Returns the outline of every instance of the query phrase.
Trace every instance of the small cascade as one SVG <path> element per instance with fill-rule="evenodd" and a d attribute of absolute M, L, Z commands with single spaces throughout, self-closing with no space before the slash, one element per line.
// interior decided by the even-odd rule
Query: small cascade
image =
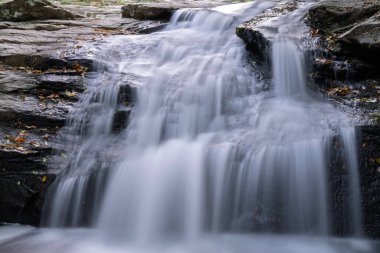
<path fill-rule="evenodd" d="M 102 54 L 103 63 L 100 63 L 99 69 L 99 73 L 88 77 L 88 89 L 79 104 L 71 114 L 66 126 L 62 132 L 62 140 L 68 143 L 62 155 L 66 160 L 66 167 L 54 183 L 45 204 L 43 222 L 44 224 L 55 227 L 70 226 L 74 227 L 92 224 L 96 215 L 96 211 L 92 213 L 86 210 L 97 210 L 100 204 L 105 183 L 107 179 L 107 169 L 110 163 L 104 155 L 109 144 L 113 142 L 112 130 L 114 121 L 114 116 L 118 108 L 119 92 L 122 79 L 117 79 L 120 77 L 107 72 L 107 68 L 111 68 L 113 64 L 107 64 L 107 57 L 111 58 L 109 54 Z"/>
<path fill-rule="evenodd" d="M 219 8 L 208 10 L 178 10 L 165 30 L 149 35 L 121 36 L 109 43 L 97 57 L 106 63 L 107 69 L 97 75 L 78 109 L 73 113 L 66 129 L 75 140 L 68 147 L 68 164 L 53 186 L 45 209 L 46 224 L 50 226 L 75 226 L 90 225 L 105 238 L 140 246 L 170 240 L 181 241 L 194 241 L 206 234 L 253 232 L 293 234 L 329 235 L 332 231 L 329 181 L 330 149 L 334 137 L 341 135 L 349 172 L 351 219 L 355 233 L 360 230 L 360 204 L 355 132 L 350 126 L 350 118 L 329 104 L 314 97 L 307 82 L 303 47 L 282 31 L 274 42 L 272 55 L 273 71 L 273 89 L 267 90 L 265 84 L 257 78 L 260 74 L 248 64 L 248 57 L 243 42 L 233 35 L 236 25 L 272 6 L 272 2 L 259 1 L 235 5 L 231 8 Z M 128 127 L 115 134 L 112 130 L 115 114 L 120 106 L 120 87 L 132 79 L 136 84 L 136 103 L 130 116 Z M 287 15 L 289 25 L 300 22 L 301 11 L 295 15 Z"/>
<path fill-rule="evenodd" d="M 301 170 L 309 169 L 302 180 L 309 178 L 310 182 L 305 186 L 310 189 L 314 182 L 318 179 L 321 180 L 315 185 L 323 187 L 314 192 L 320 196 L 313 200 L 323 199 L 317 207 L 324 207 L 317 212 L 321 218 L 317 223 L 321 225 L 321 227 L 328 228 L 328 212 L 332 211 L 326 203 L 328 203 L 330 194 L 326 183 L 329 179 L 328 168 L 328 163 L 321 164 L 317 167 L 318 162 L 315 158 L 322 154 L 319 161 L 328 161 L 330 156 L 328 153 L 332 138 L 332 134 L 338 136 L 343 145 L 344 154 L 343 155 L 344 159 L 343 163 L 348 172 L 347 188 L 349 214 L 348 222 L 353 234 L 358 235 L 362 234 L 360 188 L 356 136 L 354 127 L 344 120 L 342 126 L 337 125 L 328 127 L 332 130 L 318 137 L 321 141 L 319 146 L 309 147 L 305 146 L 298 150 L 294 150 L 294 154 L 288 154 L 287 158 L 301 154 L 300 161 L 313 161 L 312 164 L 303 164 Z M 303 48 L 308 46 L 305 42 L 305 27 L 300 25 L 304 10 L 309 5 L 307 5 L 281 18 L 277 21 L 283 24 L 279 29 L 279 33 L 272 44 L 273 77 L 274 93 L 276 97 L 280 99 L 279 103 L 286 107 L 289 102 L 297 106 L 305 108 L 311 103 L 315 105 L 316 103 L 321 105 L 324 110 L 335 110 L 322 103 L 324 101 L 319 102 L 317 97 L 313 94 L 307 84 L 305 54 Z M 294 111 L 292 118 L 306 117 L 305 113 L 311 113 L 307 110 Z M 293 210 L 291 213 L 296 215 L 296 217 L 302 217 L 305 215 Z M 309 206 L 313 206 L 312 202 L 308 204 L 305 198 L 300 203 Z M 303 123 L 298 122 L 292 131 L 296 131 Z M 309 156 L 303 151 L 310 150 Z M 315 137 L 309 143 L 310 144 L 314 143 Z M 319 131 L 316 129 L 309 129 L 309 131 Z M 328 229 L 319 231 L 331 232 Z M 316 215 L 310 219 L 315 221 Z M 302 171 L 295 174 L 298 175 L 302 174 Z M 335 115 L 340 115 L 336 111 Z"/>
<path fill-rule="evenodd" d="M 308 90 L 306 85 L 305 66 L 305 61 L 303 52 L 299 50 L 295 43 L 290 40 L 290 39 L 279 37 L 273 42 L 273 51 L 272 55 L 273 65 L 273 81 L 275 85 L 275 95 L 278 97 L 294 97 L 306 95 Z"/>
<path fill-rule="evenodd" d="M 362 226 L 362 218 L 360 189 L 360 180 L 357 149 L 358 145 L 356 139 L 357 141 L 357 136 L 354 128 L 352 126 L 348 128 L 340 128 L 340 136 L 344 151 L 345 163 L 348 173 L 348 180 L 349 190 L 347 194 L 349 197 L 349 225 L 352 231 L 355 236 L 362 236 L 363 231 Z"/>

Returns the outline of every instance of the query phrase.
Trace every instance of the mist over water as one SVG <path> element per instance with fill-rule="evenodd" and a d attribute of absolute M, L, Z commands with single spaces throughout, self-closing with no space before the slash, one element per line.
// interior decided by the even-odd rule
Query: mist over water
<path fill-rule="evenodd" d="M 269 89 L 260 72 L 250 65 L 244 43 L 234 35 L 236 26 L 247 18 L 261 13 L 273 5 L 265 0 L 209 10 L 178 10 L 165 30 L 149 35 L 115 37 L 98 50 L 97 57 L 107 64 L 103 72 L 93 78 L 91 87 L 67 126 L 67 135 L 75 136 L 68 165 L 53 186 L 45 212 L 45 220 L 48 227 L 79 226 L 85 224 L 91 227 L 90 231 L 77 229 L 70 230 L 52 229 L 38 232 L 33 236 L 27 235 L 25 240 L 36 240 L 40 243 L 49 238 L 66 246 L 57 246 L 59 252 L 217 252 L 322 252 L 339 252 L 343 246 L 350 252 L 370 252 L 373 248 L 362 240 L 347 241 L 330 238 L 332 226 L 329 216 L 331 212 L 331 193 L 328 184 L 330 149 L 334 137 L 342 138 L 350 177 L 351 212 L 350 218 L 354 233 L 359 236 L 361 229 L 361 218 L 355 131 L 349 117 L 315 95 L 308 84 L 304 49 L 301 43 L 280 32 L 272 44 L 272 64 L 273 80 Z M 129 126 L 116 134 L 113 129 L 116 113 L 125 107 L 120 105 L 120 91 L 127 84 L 135 87 L 135 105 L 129 117 Z M 286 16 L 294 23 L 299 24 L 302 10 L 298 14 Z M 255 236 L 242 236 L 247 232 L 256 232 Z M 310 238 L 305 235 L 320 236 L 324 238 Z"/>

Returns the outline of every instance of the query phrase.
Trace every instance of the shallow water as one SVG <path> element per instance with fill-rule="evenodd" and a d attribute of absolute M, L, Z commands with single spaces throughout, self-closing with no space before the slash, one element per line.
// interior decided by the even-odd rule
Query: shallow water
<path fill-rule="evenodd" d="M 161 253 L 163 252 L 170 253 L 280 253 L 374 253 L 379 252 L 380 246 L 379 242 L 351 238 L 347 239 L 337 238 L 297 236 L 292 236 L 261 234 L 242 234 L 204 235 L 202 238 L 181 243 L 168 241 L 162 241 L 161 243 L 153 245 L 124 244 L 120 242 L 107 241 L 93 230 L 85 229 L 37 229 L 28 227 L 16 226 L 0 227 L 0 253 L 7 253 L 88 253 Z M 13 238 L 8 237 L 13 233 Z"/>

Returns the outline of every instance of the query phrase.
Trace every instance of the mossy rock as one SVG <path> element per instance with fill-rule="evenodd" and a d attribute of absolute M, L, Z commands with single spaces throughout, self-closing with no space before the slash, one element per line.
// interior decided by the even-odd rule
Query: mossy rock
<path fill-rule="evenodd" d="M 5 21 L 17 21 L 41 20 L 54 19 L 74 19 L 83 17 L 53 4 L 46 0 L 15 0 L 1 4 L 0 5 L 0 20 Z"/>

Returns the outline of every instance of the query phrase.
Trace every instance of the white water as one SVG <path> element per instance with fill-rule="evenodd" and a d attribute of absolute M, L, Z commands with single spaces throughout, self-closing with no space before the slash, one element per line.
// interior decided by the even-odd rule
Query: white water
<path fill-rule="evenodd" d="M 68 167 L 56 183 L 46 210 L 47 224 L 51 226 L 81 226 L 84 220 L 93 227 L 91 234 L 95 232 L 96 236 L 88 236 L 87 232 L 83 243 L 70 239 L 68 249 L 58 246 L 60 252 L 96 252 L 93 243 L 100 247 L 99 252 L 112 251 L 107 245 L 109 239 L 117 245 L 125 243 L 129 246 L 113 246 L 112 252 L 248 252 L 252 245 L 256 245 L 256 252 L 339 252 L 339 247 L 320 239 L 267 236 L 249 238 L 244 236 L 218 237 L 220 233 L 255 232 L 327 236 L 331 234 L 332 226 L 328 216 L 331 212 L 328 182 L 330 147 L 334 136 L 341 133 L 350 170 L 351 226 L 358 235 L 360 230 L 360 212 L 354 130 L 350 126 L 350 119 L 331 105 L 317 99 L 307 85 L 304 53 L 301 45 L 297 45 L 292 39 L 280 34 L 273 44 L 273 89 L 267 90 L 265 81 L 260 81 L 260 74 L 247 64 L 247 57 L 243 42 L 234 35 L 234 29 L 244 18 L 259 14 L 272 4 L 262 1 L 251 4 L 242 4 L 239 8 L 196 11 L 178 11 L 165 31 L 149 35 L 119 37 L 112 40 L 98 55 L 112 72 L 96 78 L 94 85 L 82 103 L 83 107 L 73 114 L 69 129 L 78 131 Z M 113 115 L 119 109 L 118 98 L 119 87 L 128 80 L 137 86 L 136 105 L 131 115 L 128 128 L 118 135 L 112 134 Z M 319 246 L 314 248 L 307 244 L 316 239 Z M 363 253 L 373 249 L 363 242 Z M 347 252 L 357 252 L 355 246 L 347 246 Z M 58 232 L 57 241 L 67 236 Z M 42 240 L 50 233 L 41 231 Z M 96 244 L 97 240 L 104 241 L 106 246 Z M 296 14 L 294 22 L 301 22 Z M 162 248 L 162 242 L 171 241 Z M 283 246 L 297 242 L 296 246 Z"/>

